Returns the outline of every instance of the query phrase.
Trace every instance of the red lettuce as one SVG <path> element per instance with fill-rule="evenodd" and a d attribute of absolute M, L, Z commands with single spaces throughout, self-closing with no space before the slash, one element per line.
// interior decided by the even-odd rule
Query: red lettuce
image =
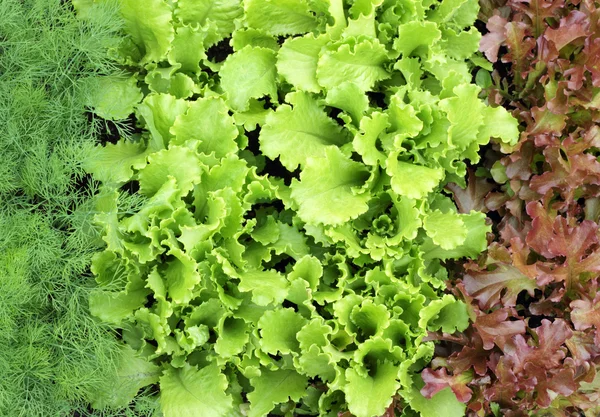
<path fill-rule="evenodd" d="M 474 324 L 462 334 L 430 334 L 430 339 L 445 341 L 430 369 L 423 370 L 423 394 L 429 396 L 449 386 L 460 400 L 467 403 L 469 416 L 572 416 L 574 412 L 596 417 L 599 413 L 597 372 L 600 364 L 600 248 L 598 226 L 600 218 L 600 163 L 597 158 L 600 145 L 600 31 L 598 25 L 600 12 L 593 1 L 536 0 L 499 2 L 495 0 L 482 0 L 481 19 L 487 22 L 487 31 L 481 40 L 480 49 L 494 63 L 493 82 L 487 91 L 490 103 L 507 107 L 520 122 L 522 131 L 519 143 L 510 149 L 499 144 L 486 152 L 483 165 L 493 177 L 471 173 L 466 190 L 454 185 L 447 186 L 462 211 L 482 210 L 495 220 L 494 235 L 487 252 L 478 260 L 457 266 L 450 290 L 467 302 Z"/>

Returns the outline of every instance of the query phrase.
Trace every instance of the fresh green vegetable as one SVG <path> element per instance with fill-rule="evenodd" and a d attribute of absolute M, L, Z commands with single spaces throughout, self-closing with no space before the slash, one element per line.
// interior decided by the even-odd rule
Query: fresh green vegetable
<path fill-rule="evenodd" d="M 136 388 L 159 381 L 161 408 L 166 417 L 305 415 L 374 417 L 396 408 L 405 416 L 463 415 L 464 406 L 447 390 L 427 400 L 418 393 L 423 384 L 418 374 L 433 356 L 433 343 L 422 341 L 429 331 L 460 332 L 470 324 L 465 304 L 448 295 L 441 296 L 447 276 L 444 260 L 475 256 L 487 246 L 485 216 L 476 212 L 461 214 L 441 189 L 450 181 L 464 183 L 466 160 L 477 163 L 479 147 L 493 137 L 512 145 L 519 139 L 516 121 L 501 108 L 490 109 L 478 98 L 481 88 L 471 83 L 480 35 L 472 26 L 479 8 L 474 0 L 414 1 L 233 0 L 177 2 L 122 0 L 121 10 L 129 37 L 113 52 L 130 72 L 126 77 L 101 81 L 124 98 L 117 107 L 100 91 L 89 100 L 98 115 L 116 120 L 134 112 L 140 131 L 131 139 L 99 147 L 84 165 L 102 185 L 97 201 L 95 223 L 102 228 L 105 250 L 95 255 L 91 265 L 99 287 L 90 297 L 90 308 L 97 317 L 123 329 L 123 342 L 145 360 Z M 142 200 L 138 209 L 126 212 L 120 209 L 127 192 L 138 187 Z M 130 397 L 112 397 L 114 407 L 127 404 Z M 77 2 L 81 15 L 91 14 L 87 3 Z M 147 379 L 159 367 L 161 376 Z"/>

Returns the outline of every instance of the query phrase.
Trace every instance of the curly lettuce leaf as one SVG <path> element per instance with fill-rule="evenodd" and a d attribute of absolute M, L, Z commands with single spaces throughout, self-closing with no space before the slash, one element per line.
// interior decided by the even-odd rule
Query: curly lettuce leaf
<path fill-rule="evenodd" d="M 291 186 L 292 190 L 291 196 L 298 206 L 298 215 L 305 223 L 319 223 L 329 225 L 338 225 L 357 217 L 368 209 L 367 201 L 371 198 L 369 194 L 365 192 L 360 193 L 359 189 L 363 186 L 369 175 L 368 171 L 364 166 L 349 159 L 337 147 L 328 147 L 325 151 L 325 156 L 321 158 L 309 157 L 305 168 L 300 177 L 300 181 L 295 180 Z"/>
<path fill-rule="evenodd" d="M 233 404 L 231 396 L 225 393 L 228 384 L 227 379 L 216 364 L 209 365 L 200 369 L 186 364 L 181 368 L 167 368 L 160 379 L 161 395 L 161 409 L 166 416 L 181 417 L 193 415 L 200 417 L 223 417 L 231 411 Z"/>

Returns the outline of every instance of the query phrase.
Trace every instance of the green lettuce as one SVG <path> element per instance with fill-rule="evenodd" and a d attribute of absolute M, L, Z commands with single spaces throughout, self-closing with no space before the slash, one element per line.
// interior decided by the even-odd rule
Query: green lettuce
<path fill-rule="evenodd" d="M 442 189 L 450 181 L 464 184 L 466 161 L 477 162 L 479 147 L 494 137 L 511 144 L 519 138 L 515 120 L 502 109 L 489 109 L 479 97 L 480 88 L 471 83 L 479 36 L 471 27 L 479 10 L 475 0 L 431 2 L 408 1 L 277 0 L 155 2 L 157 7 L 141 7 L 141 0 L 121 0 L 129 38 L 116 53 L 138 83 L 119 81 L 120 91 L 130 91 L 140 130 L 134 137 L 101 147 L 85 166 L 102 184 L 95 220 L 107 247 L 94 257 L 92 268 L 99 286 L 89 302 L 97 317 L 123 327 L 123 341 L 143 359 L 161 368 L 160 399 L 165 416 L 317 415 L 334 417 L 347 412 L 358 417 L 380 416 L 395 403 L 402 403 L 407 416 L 442 407 L 458 417 L 465 408 L 448 392 L 428 400 L 417 394 L 421 383 L 418 373 L 432 358 L 434 343 L 423 341 L 428 331 L 462 332 L 470 321 L 465 304 L 449 295 L 442 295 L 447 275 L 443 260 L 475 256 L 486 248 L 488 227 L 481 213 L 460 214 Z M 119 212 L 120 201 L 132 185 L 138 185 L 142 203 L 134 212 Z M 95 110 L 107 114 L 106 101 L 99 98 Z"/>

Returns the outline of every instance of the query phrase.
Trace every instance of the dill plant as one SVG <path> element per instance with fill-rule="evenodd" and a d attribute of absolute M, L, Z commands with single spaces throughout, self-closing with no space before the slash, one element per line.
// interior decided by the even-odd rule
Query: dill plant
<path fill-rule="evenodd" d="M 81 165 L 97 140 L 100 124 L 88 118 L 84 110 L 91 80 L 98 76 L 116 74 L 119 68 L 108 58 L 108 50 L 119 44 L 121 23 L 115 5 L 107 2 L 97 6 L 92 20 L 84 21 L 76 18 L 70 4 L 56 0 L 1 0 L 0 6 L 0 328 L 0 415 L 36 417 L 109 415 L 130 416 L 154 415 L 155 405 L 151 396 L 141 397 L 137 403 L 126 409 L 93 411 L 90 404 L 115 375 L 119 349 L 118 341 L 111 330 L 91 317 L 88 310 L 88 296 L 94 284 L 88 273 L 91 256 L 98 248 L 98 241 L 90 222 L 95 183 L 86 181 Z"/>

